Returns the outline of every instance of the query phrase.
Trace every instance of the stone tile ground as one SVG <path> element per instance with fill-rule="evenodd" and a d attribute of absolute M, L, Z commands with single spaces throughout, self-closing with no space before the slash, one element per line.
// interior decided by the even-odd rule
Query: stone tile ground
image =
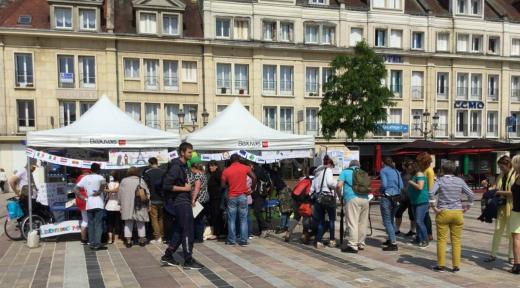
<path fill-rule="evenodd" d="M 506 272 L 511 266 L 504 261 L 506 249 L 505 238 L 501 246 L 501 260 L 493 264 L 484 263 L 491 241 L 493 225 L 482 223 L 476 220 L 479 212 L 478 205 L 467 214 L 463 239 L 463 254 L 462 271 L 458 273 L 436 273 L 430 270 L 436 259 L 435 242 L 427 249 L 420 249 L 406 244 L 410 239 L 399 237 L 400 246 L 398 252 L 382 252 L 379 245 L 385 238 L 377 205 L 371 208 L 373 235 L 369 237 L 367 250 L 355 255 L 345 254 L 336 249 L 327 248 L 318 251 L 311 247 L 294 242 L 285 244 L 277 234 L 265 239 L 254 239 L 248 247 L 229 247 L 220 242 L 210 241 L 195 245 L 194 256 L 206 267 L 200 271 L 185 271 L 176 267 L 160 267 L 159 260 L 165 245 L 149 245 L 144 248 L 135 246 L 127 250 L 120 242 L 109 246 L 106 251 L 92 252 L 76 241 L 52 242 L 41 242 L 40 248 L 28 249 L 23 241 L 11 242 L 2 231 L 6 213 L 4 204 L 9 195 L 0 195 L 0 220 L 2 224 L 0 231 L 0 288 L 27 287 L 177 287 L 393 287 L 520 287 L 520 277 Z M 408 221 L 402 227 L 408 227 Z"/>

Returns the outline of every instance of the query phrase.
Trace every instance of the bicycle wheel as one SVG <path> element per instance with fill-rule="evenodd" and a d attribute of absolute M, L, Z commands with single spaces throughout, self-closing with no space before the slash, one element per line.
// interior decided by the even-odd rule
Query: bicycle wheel
<path fill-rule="evenodd" d="M 4 224 L 4 231 L 7 237 L 12 240 L 16 241 L 24 239 L 22 232 L 21 228 L 20 230 L 21 225 L 21 221 L 18 221 L 21 219 L 9 219 L 9 217 L 8 216 Z"/>
<path fill-rule="evenodd" d="M 41 226 L 46 224 L 46 222 L 41 216 L 34 214 L 32 216 L 32 230 L 36 230 L 38 231 L 40 227 Z M 22 229 L 23 238 L 26 239 L 30 230 L 30 221 L 29 217 L 25 217 L 21 225 Z"/>

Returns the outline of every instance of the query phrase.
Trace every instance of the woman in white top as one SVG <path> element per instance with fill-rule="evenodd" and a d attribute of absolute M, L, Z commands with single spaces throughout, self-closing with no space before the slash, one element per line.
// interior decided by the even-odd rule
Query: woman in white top
<path fill-rule="evenodd" d="M 108 244 L 113 244 L 117 237 L 120 233 L 121 221 L 120 206 L 119 191 L 119 187 L 120 177 L 118 171 L 113 171 L 110 173 L 110 177 L 107 189 L 105 190 L 107 202 L 105 208 L 107 211 L 107 224 L 108 240 Z"/>
<path fill-rule="evenodd" d="M 315 177 L 312 184 L 311 191 L 311 198 L 315 199 L 316 201 L 314 205 L 313 213 L 315 213 L 318 220 L 318 227 L 315 242 L 315 248 L 322 248 L 324 245 L 322 241 L 326 223 L 325 218 L 325 214 L 328 214 L 329 224 L 328 228 L 330 237 L 330 247 L 336 247 L 335 234 L 336 206 L 336 194 L 334 190 L 337 184 L 333 177 L 332 169 L 335 165 L 328 155 L 326 155 L 323 160 L 323 165 L 319 166 L 315 171 Z"/>

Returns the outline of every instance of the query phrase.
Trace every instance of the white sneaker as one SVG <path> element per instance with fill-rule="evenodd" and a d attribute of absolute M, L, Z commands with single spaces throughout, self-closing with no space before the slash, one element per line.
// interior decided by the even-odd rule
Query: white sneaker
<path fill-rule="evenodd" d="M 152 240 L 149 242 L 152 244 L 162 244 L 162 239 L 160 238 Z"/>

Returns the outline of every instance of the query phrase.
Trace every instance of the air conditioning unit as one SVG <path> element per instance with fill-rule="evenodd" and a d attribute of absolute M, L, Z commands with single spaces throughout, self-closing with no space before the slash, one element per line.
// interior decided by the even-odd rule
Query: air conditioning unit
<path fill-rule="evenodd" d="M 220 90 L 221 94 L 226 94 L 227 92 L 227 88 L 223 87 L 220 88 L 221 92 Z"/>

